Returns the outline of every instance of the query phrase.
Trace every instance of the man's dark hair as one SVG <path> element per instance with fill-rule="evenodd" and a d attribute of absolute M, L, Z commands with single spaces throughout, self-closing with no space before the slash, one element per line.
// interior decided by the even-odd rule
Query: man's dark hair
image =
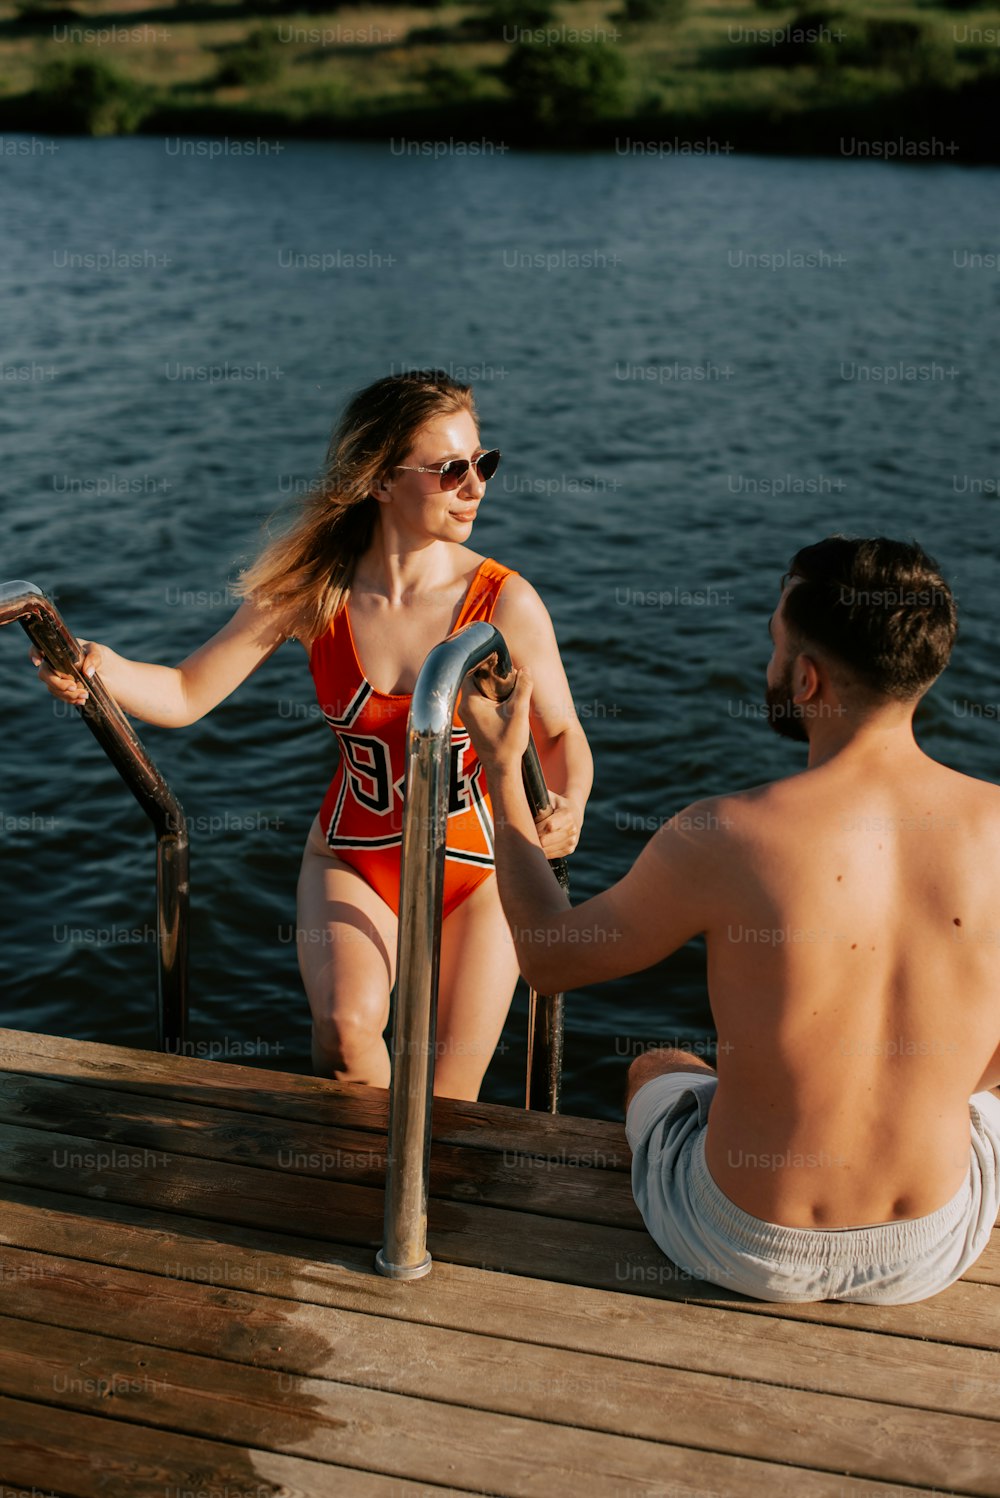
<path fill-rule="evenodd" d="M 947 665 L 957 632 L 957 611 L 951 590 L 940 574 L 937 563 L 919 545 L 881 537 L 860 539 L 836 535 L 797 551 L 783 581 L 796 583 L 785 596 L 782 617 L 793 636 L 822 649 L 848 668 L 862 687 L 879 696 L 908 701 L 922 695 Z"/>

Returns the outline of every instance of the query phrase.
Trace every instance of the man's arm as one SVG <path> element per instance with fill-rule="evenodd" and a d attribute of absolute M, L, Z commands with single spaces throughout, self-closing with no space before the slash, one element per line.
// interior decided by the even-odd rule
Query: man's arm
<path fill-rule="evenodd" d="M 560 888 L 541 849 L 523 789 L 520 760 L 527 742 L 530 681 L 522 670 L 512 698 L 498 706 L 467 686 L 458 709 L 485 769 L 494 811 L 496 864 L 499 893 L 516 948 L 522 974 L 539 992 L 558 992 L 616 978 L 651 966 L 703 931 L 708 923 L 707 891 L 713 889 L 713 855 L 699 829 L 714 824 L 694 806 L 659 829 L 627 875 L 612 888 L 573 908 Z"/>

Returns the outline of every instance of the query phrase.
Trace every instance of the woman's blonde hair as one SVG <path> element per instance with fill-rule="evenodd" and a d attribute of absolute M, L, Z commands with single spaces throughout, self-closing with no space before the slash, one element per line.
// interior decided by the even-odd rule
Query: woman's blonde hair
<path fill-rule="evenodd" d="M 288 636 L 314 640 L 324 633 L 346 598 L 358 559 L 370 545 L 376 524 L 378 502 L 370 490 L 406 458 L 419 429 L 435 417 L 465 410 L 478 423 L 472 390 L 439 370 L 418 370 L 385 377 L 355 394 L 346 407 L 331 438 L 319 487 L 301 501 L 299 517 L 284 534 L 272 540 L 233 585 L 233 593 L 277 613 Z"/>

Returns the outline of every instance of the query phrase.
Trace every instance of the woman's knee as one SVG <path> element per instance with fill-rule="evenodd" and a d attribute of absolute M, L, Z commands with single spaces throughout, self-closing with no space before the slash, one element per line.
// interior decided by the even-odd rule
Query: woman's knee
<path fill-rule="evenodd" d="M 339 1068 L 349 1069 L 359 1063 L 381 1039 L 388 1020 L 389 1008 L 388 995 L 362 994 L 355 992 L 347 999 L 331 991 L 328 995 L 311 999 L 314 1038 L 321 1051 L 332 1059 Z"/>

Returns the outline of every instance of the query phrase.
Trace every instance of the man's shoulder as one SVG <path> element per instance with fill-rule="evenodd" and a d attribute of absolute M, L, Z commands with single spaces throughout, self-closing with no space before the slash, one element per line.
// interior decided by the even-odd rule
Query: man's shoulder
<path fill-rule="evenodd" d="M 840 827 L 847 827 L 858 810 L 859 794 L 865 792 L 865 798 L 880 802 L 886 783 L 880 777 L 873 782 L 856 783 L 831 780 L 822 769 L 805 769 L 784 777 L 694 803 L 682 814 L 695 826 L 699 821 L 739 842 L 755 841 L 758 835 L 777 836 L 783 840 L 786 829 L 799 826 L 806 815 L 815 835 Z M 925 825 L 991 829 L 1000 835 L 1000 785 L 953 769 L 927 757 L 923 772 L 912 779 L 902 774 L 890 783 L 896 801 L 911 801 L 920 811 L 909 811 L 901 824 L 908 825 L 919 819 Z M 893 809 L 902 816 L 900 808 L 886 805 L 886 814 Z"/>
<path fill-rule="evenodd" d="M 734 843 L 745 842 L 761 819 L 760 800 L 770 787 L 765 785 L 706 797 L 692 802 L 667 816 L 656 818 L 657 840 L 662 851 L 679 851 L 683 848 L 688 854 L 723 860 Z"/>
<path fill-rule="evenodd" d="M 771 815 L 777 801 L 787 798 L 791 783 L 803 779 L 802 774 L 793 776 L 707 797 L 691 803 L 668 821 L 684 830 L 738 835 L 754 826 L 763 818 Z M 797 786 L 792 793 L 796 799 L 800 793 Z"/>
<path fill-rule="evenodd" d="M 947 781 L 951 783 L 958 792 L 974 798 L 981 798 L 984 804 L 994 805 L 1000 808 L 1000 785 L 990 780 L 965 773 L 937 761 L 933 761 L 935 767 Z"/>

